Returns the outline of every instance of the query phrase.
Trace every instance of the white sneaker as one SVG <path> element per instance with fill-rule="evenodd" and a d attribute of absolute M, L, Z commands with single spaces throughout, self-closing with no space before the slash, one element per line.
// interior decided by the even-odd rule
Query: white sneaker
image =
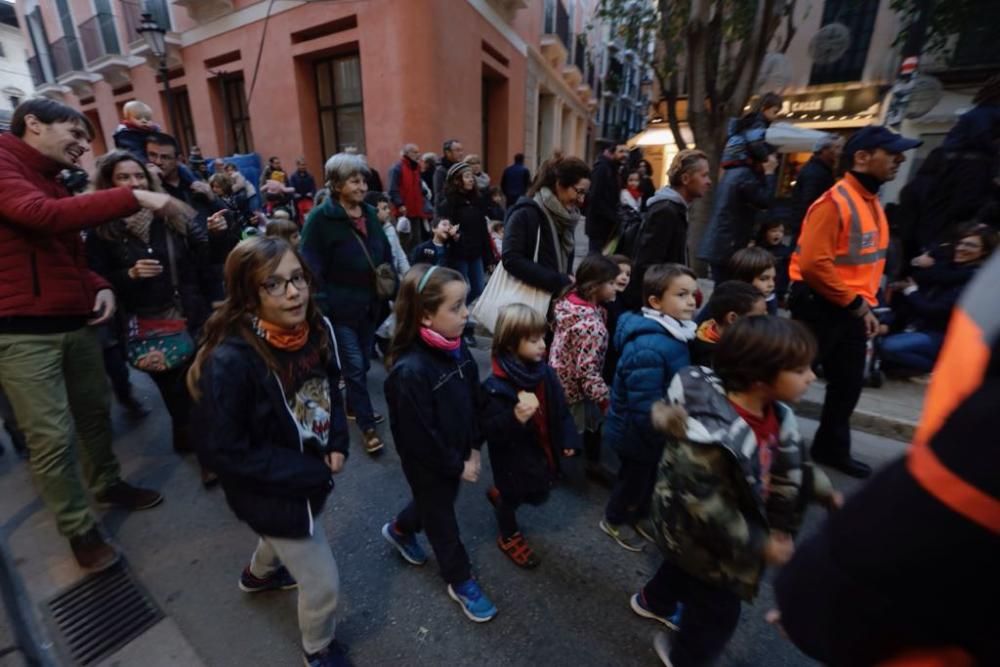
<path fill-rule="evenodd" d="M 672 647 L 672 643 L 669 635 L 664 632 L 658 632 L 654 637 L 653 643 L 654 649 L 662 664 L 668 667 L 674 667 L 669 657 Z"/>

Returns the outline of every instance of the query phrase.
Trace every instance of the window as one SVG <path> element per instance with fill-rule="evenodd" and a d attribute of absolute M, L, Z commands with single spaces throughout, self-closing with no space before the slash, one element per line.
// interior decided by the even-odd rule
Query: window
<path fill-rule="evenodd" d="M 821 24 L 840 23 L 846 26 L 850 32 L 850 39 L 848 49 L 841 58 L 834 62 L 826 64 L 814 64 L 811 71 L 810 84 L 836 83 L 861 80 L 880 3 L 874 0 L 862 2 L 855 0 L 826 0 Z"/>
<path fill-rule="evenodd" d="M 189 154 L 192 146 L 196 145 L 195 132 L 187 88 L 171 89 L 176 119 L 176 125 L 180 136 L 176 138 L 180 144 L 180 152 L 184 155 Z M 168 131 L 173 132 L 173 127 L 168 127 Z"/>
<path fill-rule="evenodd" d="M 63 31 L 65 47 L 60 47 L 66 51 L 63 57 L 67 61 L 61 64 L 57 62 L 57 69 L 64 71 L 74 70 L 79 71 L 84 69 L 73 17 L 67 0 L 56 0 L 57 11 Z M 57 46 L 56 56 L 58 61 L 60 58 L 59 49 Z"/>
<path fill-rule="evenodd" d="M 230 139 L 233 152 L 242 154 L 251 153 L 253 149 L 253 141 L 249 113 L 247 108 L 243 74 L 222 78 L 222 87 L 225 111 L 230 133 Z"/>
<path fill-rule="evenodd" d="M 354 55 L 317 61 L 315 65 L 318 111 L 321 134 L 321 146 L 325 157 L 341 151 L 346 147 L 353 146 L 361 153 L 366 153 L 365 144 L 363 102 L 359 56 Z"/>

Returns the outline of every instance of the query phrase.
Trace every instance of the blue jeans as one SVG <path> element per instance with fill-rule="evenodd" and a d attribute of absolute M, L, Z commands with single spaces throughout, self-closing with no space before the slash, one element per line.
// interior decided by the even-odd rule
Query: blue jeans
<path fill-rule="evenodd" d="M 469 285 L 469 289 L 466 301 L 467 305 L 471 303 L 482 294 L 486 282 L 483 261 L 480 257 L 473 260 L 467 260 L 457 259 L 453 260 L 452 265 L 454 269 L 462 274 L 465 278 Z M 470 320 L 466 326 L 466 331 L 470 332 L 474 330 L 474 325 Z"/>
<path fill-rule="evenodd" d="M 900 333 L 887 336 L 881 342 L 880 351 L 883 362 L 925 373 L 931 372 L 943 343 L 944 335 L 939 332 L 923 332 L 917 331 Z"/>
<path fill-rule="evenodd" d="M 374 411 L 367 387 L 367 372 L 370 366 L 369 352 L 372 348 L 374 341 L 374 325 L 366 318 L 361 318 L 357 321 L 349 323 L 334 323 L 333 326 L 337 341 L 340 362 L 342 367 L 342 373 L 346 386 L 348 412 L 355 415 L 358 424 L 363 432 L 375 427 Z"/>

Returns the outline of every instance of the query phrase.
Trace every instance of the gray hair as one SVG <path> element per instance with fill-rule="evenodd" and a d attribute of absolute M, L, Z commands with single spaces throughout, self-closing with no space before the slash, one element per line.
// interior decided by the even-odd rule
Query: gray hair
<path fill-rule="evenodd" d="M 414 143 L 406 143 L 401 150 L 401 154 L 404 155 L 410 150 L 415 150 L 419 147 Z"/>
<path fill-rule="evenodd" d="M 425 162 L 430 161 L 436 165 L 438 161 L 438 156 L 433 152 L 424 152 L 421 157 L 421 161 Z"/>
<path fill-rule="evenodd" d="M 329 158 L 325 164 L 324 172 L 326 181 L 329 185 L 332 191 L 338 191 L 340 186 L 352 177 L 359 174 L 365 177 L 370 176 L 370 171 L 364 158 L 358 154 L 338 153 Z"/>

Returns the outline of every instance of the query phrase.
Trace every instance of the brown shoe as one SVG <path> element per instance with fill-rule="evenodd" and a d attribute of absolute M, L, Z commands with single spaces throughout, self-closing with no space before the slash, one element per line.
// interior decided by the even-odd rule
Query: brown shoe
<path fill-rule="evenodd" d="M 119 561 L 120 555 L 117 550 L 105 541 L 96 527 L 92 528 L 81 535 L 70 538 L 69 542 L 75 558 L 80 567 L 91 572 L 98 572 L 108 569 Z"/>
<path fill-rule="evenodd" d="M 161 503 L 163 499 L 162 495 L 155 491 L 133 486 L 120 480 L 97 496 L 98 503 L 117 507 L 132 511 L 145 510 L 153 507 Z"/>
<path fill-rule="evenodd" d="M 363 433 L 365 450 L 368 454 L 374 456 L 380 453 L 384 446 L 375 429 L 369 429 Z"/>

